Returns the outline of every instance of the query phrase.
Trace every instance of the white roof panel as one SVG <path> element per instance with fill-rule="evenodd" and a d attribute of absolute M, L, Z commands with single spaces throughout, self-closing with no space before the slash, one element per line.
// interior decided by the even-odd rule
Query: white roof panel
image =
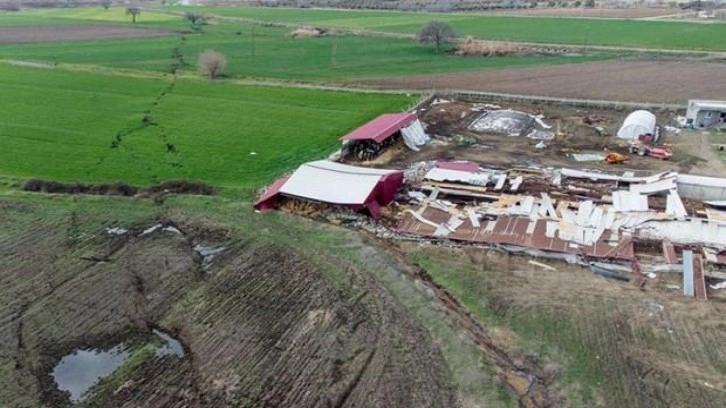
<path fill-rule="evenodd" d="M 394 170 L 378 169 L 354 166 L 344 164 L 327 160 L 316 161 L 307 163 L 301 166 L 310 167 L 323 170 L 328 170 L 360 175 L 376 175 L 383 176 L 397 172 L 399 170 Z"/>
<path fill-rule="evenodd" d="M 356 167 L 328 161 L 318 161 L 304 164 L 293 173 L 280 190 L 281 193 L 298 197 L 338 204 L 364 204 L 380 180 L 382 176 L 396 172 L 392 170 L 382 170 Z"/>
<path fill-rule="evenodd" d="M 472 173 L 464 171 L 446 169 L 434 167 L 426 173 L 425 178 L 429 180 L 440 181 L 452 181 L 475 185 L 484 186 L 488 183 L 490 176 L 488 173 Z"/>

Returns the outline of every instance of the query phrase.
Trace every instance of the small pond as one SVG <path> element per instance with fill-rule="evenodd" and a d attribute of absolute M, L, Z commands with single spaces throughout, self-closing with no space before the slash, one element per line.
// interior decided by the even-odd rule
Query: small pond
<path fill-rule="evenodd" d="M 106 350 L 93 348 L 79 349 L 63 357 L 53 370 L 51 374 L 60 390 L 69 392 L 71 402 L 76 403 L 82 401 L 86 396 L 86 392 L 101 380 L 112 373 L 122 365 L 132 353 L 123 343 Z M 156 356 L 160 358 L 169 355 L 176 356 L 180 358 L 184 357 L 184 350 L 181 342 L 173 337 L 157 329 L 153 329 L 152 333 L 163 340 L 163 345 L 156 350 Z"/>

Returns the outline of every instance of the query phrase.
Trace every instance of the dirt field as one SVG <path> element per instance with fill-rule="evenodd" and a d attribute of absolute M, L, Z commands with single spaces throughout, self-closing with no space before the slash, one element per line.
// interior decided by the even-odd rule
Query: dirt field
<path fill-rule="evenodd" d="M 405 245 L 403 250 L 414 253 L 435 280 L 447 283 L 450 290 L 466 303 L 477 317 L 486 321 L 495 338 L 508 340 L 508 351 L 527 349 L 527 359 L 538 360 L 559 378 L 561 402 L 564 406 L 645 407 L 717 407 L 726 397 L 726 354 L 720 345 L 725 341 L 726 312 L 723 294 L 717 294 L 707 302 L 685 298 L 679 290 L 669 290 L 666 285 L 682 285 L 680 274 L 663 274 L 648 282 L 642 291 L 630 284 L 612 281 L 594 275 L 584 268 L 550 260 L 537 260 L 555 268 L 551 271 L 527 262 L 532 258 L 476 249 L 442 249 Z"/>
<path fill-rule="evenodd" d="M 708 134 L 700 131 L 683 131 L 679 136 L 666 132 L 662 135 L 661 143 L 672 148 L 673 156 L 670 160 L 662 160 L 648 156 L 642 157 L 628 152 L 627 144 L 615 136 L 624 119 L 633 109 L 615 110 L 571 107 L 543 103 L 535 104 L 492 102 L 491 106 L 519 111 L 535 115 L 543 115 L 543 120 L 554 133 L 554 139 L 544 141 L 545 148 L 539 149 L 534 147 L 541 141 L 523 136 L 510 136 L 487 134 L 470 129 L 470 125 L 481 113 L 477 110 L 487 103 L 446 100 L 435 98 L 422 106 L 417 114 L 434 140 L 418 152 L 405 148 L 401 142 L 372 162 L 373 166 L 404 168 L 416 162 L 434 160 L 469 160 L 486 167 L 506 169 L 512 168 L 545 167 L 594 168 L 617 171 L 634 170 L 645 170 L 654 172 L 673 171 L 704 175 L 720 175 L 726 172 L 726 167 L 710 145 Z M 609 152 L 617 152 L 629 157 L 626 163 L 613 165 L 600 161 L 576 162 L 570 154 L 583 153 L 592 153 L 604 155 Z M 669 125 L 678 112 L 666 111 L 655 111 L 660 125 Z M 609 135 L 604 137 L 596 135 L 592 126 L 604 127 Z"/>
<path fill-rule="evenodd" d="M 726 64 L 714 62 L 672 61 L 616 61 L 530 68 L 498 69 L 436 75 L 423 75 L 361 81 L 365 84 L 400 89 L 452 89 L 569 98 L 630 102 L 685 103 L 690 99 L 723 99 L 723 91 L 726 87 Z"/>
<path fill-rule="evenodd" d="M 106 25 L 62 25 L 54 26 L 32 26 L 0 27 L 0 44 L 45 42 L 54 41 L 70 41 L 139 38 L 158 37 L 175 35 L 176 33 L 169 31 Z"/>
<path fill-rule="evenodd" d="M 505 10 L 492 12 L 496 14 L 509 15 L 560 17 L 578 17 L 601 18 L 610 18 L 633 19 L 655 17 L 678 14 L 682 12 L 680 9 L 674 8 L 594 8 L 590 9 L 586 8 L 551 8 L 541 9 L 536 9 Z"/>
<path fill-rule="evenodd" d="M 288 246 L 240 235 L 233 228 L 168 207 L 162 215 L 142 201 L 114 200 L 107 198 L 73 200 L 60 198 L 56 200 L 0 200 L 0 261 L 4 266 L 0 281 L 0 400 L 3 406 L 62 406 L 67 395 L 57 390 L 49 372 L 61 357 L 78 348 L 104 347 L 131 339 L 157 326 L 181 339 L 186 352 L 185 357 L 146 355 L 124 365 L 98 385 L 81 406 L 129 407 L 144 406 L 186 407 L 209 406 L 328 406 L 447 407 L 457 405 L 445 361 L 427 333 L 373 280 L 348 263 L 316 251 L 308 255 Z M 225 248 L 214 260 L 207 263 L 193 247 L 200 245 Z M 103 231 L 108 225 L 124 226 L 130 230 L 116 237 Z M 160 220 L 172 229 L 143 232 Z"/>

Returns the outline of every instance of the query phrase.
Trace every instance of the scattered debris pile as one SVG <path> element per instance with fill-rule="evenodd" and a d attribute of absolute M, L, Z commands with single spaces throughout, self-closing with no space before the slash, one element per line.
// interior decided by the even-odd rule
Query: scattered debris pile
<path fill-rule="evenodd" d="M 550 131 L 551 127 L 542 121 L 542 117 L 536 116 L 523 112 L 512 110 L 484 110 L 469 126 L 469 130 L 489 134 L 517 137 L 525 136 L 533 139 L 542 140 L 550 140 L 554 138 L 554 133 Z"/>
<path fill-rule="evenodd" d="M 646 177 L 641 177 L 565 169 L 503 171 L 467 166 L 461 163 L 436 163 L 408 193 L 408 204 L 399 206 L 399 222 L 396 231 L 403 236 L 500 247 L 510 251 L 563 259 L 575 263 L 607 262 L 617 266 L 625 265 L 629 271 L 642 274 L 657 271 L 682 272 L 677 254 L 696 250 L 703 259 L 704 265 L 696 276 L 726 279 L 726 212 L 698 201 L 680 198 L 677 172 L 668 172 Z"/>
<path fill-rule="evenodd" d="M 705 299 L 706 279 L 726 279 L 726 203 L 726 179 L 695 176 L 672 171 L 673 166 L 653 164 L 637 156 L 670 157 L 670 152 L 655 146 L 664 130 L 657 126 L 658 117 L 649 111 L 634 111 L 625 119 L 607 110 L 596 113 L 577 108 L 547 116 L 550 127 L 540 109 L 512 104 L 507 109 L 497 104 L 455 101 L 434 97 L 416 110 L 426 124 L 426 131 L 415 113 L 383 115 L 343 137 L 344 147 L 338 157 L 346 162 L 368 161 L 367 166 L 392 165 L 406 170 L 377 170 L 328 162 L 308 163 L 291 176 L 276 181 L 254 207 L 267 210 L 278 205 L 297 214 L 336 223 L 344 222 L 382 237 L 460 245 L 487 246 L 544 257 L 552 257 L 587 266 L 598 274 L 644 285 L 644 277 L 656 278 L 656 273 L 683 272 L 691 264 L 695 281 L 693 294 Z M 631 158 L 644 168 L 659 169 L 659 173 L 648 175 L 571 169 L 559 156 L 580 162 L 621 162 Z M 420 154 L 408 151 L 393 160 L 391 144 L 417 151 L 419 146 L 429 143 L 428 131 L 435 139 Z M 359 213 L 362 208 L 373 216 L 375 224 Z M 310 166 L 318 169 L 304 178 L 298 172 L 307 173 Z M 523 136 L 534 140 L 527 143 L 514 140 Z M 619 128 L 617 123 L 623 123 L 616 135 L 607 130 Z M 692 263 L 685 253 L 695 254 Z M 457 143 L 470 138 L 474 143 Z M 524 146 L 530 154 L 521 154 Z"/>

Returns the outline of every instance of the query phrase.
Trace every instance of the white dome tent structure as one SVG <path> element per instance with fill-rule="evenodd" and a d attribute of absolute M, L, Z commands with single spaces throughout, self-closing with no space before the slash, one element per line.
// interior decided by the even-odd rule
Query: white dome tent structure
<path fill-rule="evenodd" d="M 629 114 L 623 123 L 617 134 L 618 138 L 635 141 L 637 141 L 641 135 L 650 134 L 650 135 L 654 134 L 656 125 L 656 116 L 651 112 L 644 110 L 638 110 Z"/>

